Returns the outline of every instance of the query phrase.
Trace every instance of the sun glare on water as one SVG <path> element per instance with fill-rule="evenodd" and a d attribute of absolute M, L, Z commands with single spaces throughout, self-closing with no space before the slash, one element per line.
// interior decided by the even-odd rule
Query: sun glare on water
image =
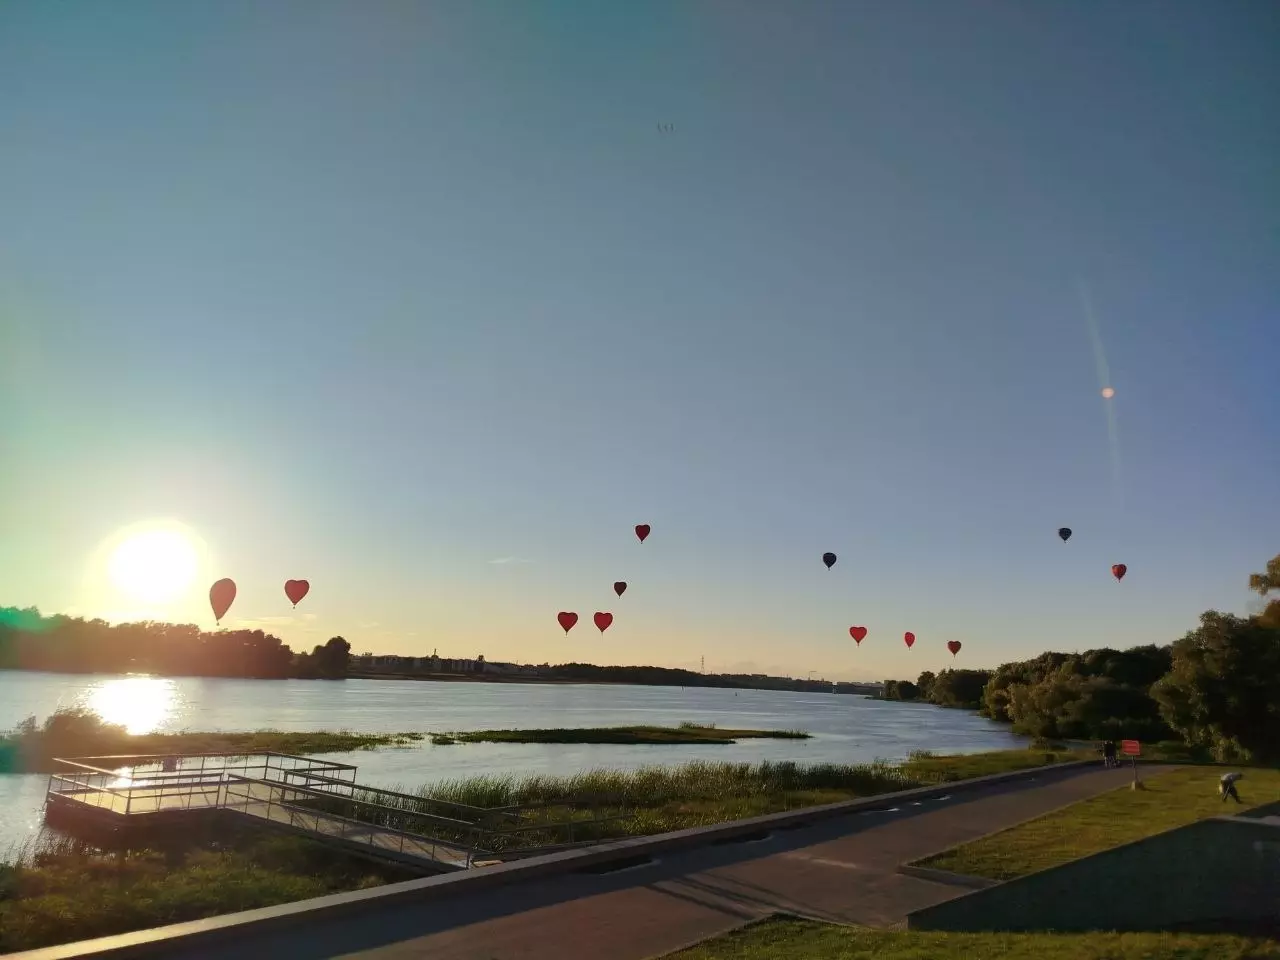
<path fill-rule="evenodd" d="M 112 552 L 108 561 L 108 573 L 113 586 L 131 600 L 149 604 L 168 604 L 183 598 L 190 590 L 195 580 L 199 565 L 198 551 L 191 537 L 179 529 L 165 527 L 144 530 L 125 536 Z"/>
<path fill-rule="evenodd" d="M 171 679 L 136 676 L 105 681 L 86 691 L 83 704 L 108 723 L 121 725 L 132 735 L 151 733 L 161 729 L 177 707 L 177 686 Z"/>

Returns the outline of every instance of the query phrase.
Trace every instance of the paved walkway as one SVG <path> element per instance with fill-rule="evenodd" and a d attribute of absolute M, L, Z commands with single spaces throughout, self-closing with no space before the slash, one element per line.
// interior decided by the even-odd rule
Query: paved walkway
<path fill-rule="evenodd" d="M 703 848 L 669 856 L 651 864 L 604 875 L 570 875 L 432 903 L 395 905 L 307 924 L 303 929 L 183 951 L 184 960 L 316 960 L 339 957 L 367 960 L 649 960 L 778 910 L 839 922 L 887 927 L 902 923 L 909 911 L 963 895 L 967 890 L 897 874 L 896 866 L 1126 784 L 1132 775 L 1126 769 L 1091 769 L 1029 773 L 1028 778 L 878 812 L 864 812 L 803 828 L 778 831 L 764 840 Z M 1144 766 L 1144 776 L 1154 775 L 1163 768 Z"/>

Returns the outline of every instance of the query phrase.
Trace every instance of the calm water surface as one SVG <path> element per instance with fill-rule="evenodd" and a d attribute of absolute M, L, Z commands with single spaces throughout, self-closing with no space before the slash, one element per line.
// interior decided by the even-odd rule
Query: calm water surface
<path fill-rule="evenodd" d="M 755 729 L 802 729 L 814 735 L 809 741 L 744 741 L 732 746 L 580 745 L 487 744 L 408 747 L 323 756 L 359 766 L 358 780 L 372 785 L 412 787 L 443 779 L 483 773 L 570 773 L 595 767 L 628 768 L 693 760 L 851 762 L 904 758 L 913 749 L 959 754 L 1026 745 L 1004 726 L 968 713 L 916 704 L 885 703 L 856 696 L 769 691 L 575 684 L 525 684 L 356 680 L 336 682 L 288 680 L 278 681 L 56 674 L 0 671 L 0 729 L 8 729 L 32 713 L 41 720 L 60 706 L 85 706 L 137 733 L 156 731 L 349 730 L 365 732 L 456 731 L 497 728 L 590 727 L 641 724 L 673 726 L 685 721 Z M 0 854 L 39 831 L 46 777 L 0 775 Z"/>

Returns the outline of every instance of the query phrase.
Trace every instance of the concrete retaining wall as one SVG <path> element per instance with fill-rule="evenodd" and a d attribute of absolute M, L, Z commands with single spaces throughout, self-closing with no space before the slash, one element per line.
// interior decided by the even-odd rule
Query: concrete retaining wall
<path fill-rule="evenodd" d="M 1240 817 L 1214 817 L 908 914 L 908 929 L 955 931 L 1024 931 L 1155 930 L 1230 922 L 1273 922 L 1280 914 L 1280 823 Z"/>

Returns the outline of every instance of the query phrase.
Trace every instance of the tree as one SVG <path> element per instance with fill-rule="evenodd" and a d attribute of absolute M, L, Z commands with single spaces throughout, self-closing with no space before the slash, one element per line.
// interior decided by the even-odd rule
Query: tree
<path fill-rule="evenodd" d="M 992 719 L 1006 722 L 1010 720 L 1008 705 L 1010 697 L 1008 689 L 1016 684 L 1033 686 L 1058 669 L 1069 659 L 1067 654 L 1047 651 L 1035 658 L 1003 664 L 996 670 L 984 689 L 981 712 Z"/>
<path fill-rule="evenodd" d="M 982 704 L 984 687 L 992 675 L 990 671 L 984 670 L 954 669 L 946 669 L 936 675 L 931 685 L 929 698 L 932 703 L 943 706 L 977 710 Z"/>
<path fill-rule="evenodd" d="M 1265 597 L 1271 591 L 1280 591 L 1280 554 L 1268 561 L 1264 574 L 1254 573 L 1249 576 L 1249 588 Z"/>
<path fill-rule="evenodd" d="M 918 699 L 919 695 L 919 689 L 916 684 L 908 680 L 897 681 L 895 693 L 895 698 L 904 701 L 912 701 Z"/>
<path fill-rule="evenodd" d="M 224 630 L 205 632 L 195 625 L 147 621 L 110 625 L 103 620 L 41 615 L 37 609 L 0 608 L 0 668 L 78 672 L 148 672 L 169 676 L 284 677 L 290 675 L 293 653 L 276 637 L 259 630 Z"/>
<path fill-rule="evenodd" d="M 316 647 L 313 651 L 311 656 L 316 670 L 320 676 L 328 678 L 345 678 L 348 672 L 351 646 L 343 637 L 339 636 L 330 639 L 325 645 Z"/>
<path fill-rule="evenodd" d="M 1063 663 L 1060 668 L 1034 684 L 1014 684 L 1006 689 L 1007 702 L 1006 711 L 1015 731 L 1034 737 L 1055 738 L 1122 739 L 1158 740 L 1167 738 L 1170 731 L 1159 715 L 1157 705 L 1144 688 L 1123 684 L 1103 675 L 1088 676 L 1079 670 L 1080 661 L 1073 659 Z"/>
<path fill-rule="evenodd" d="M 1272 760 L 1280 756 L 1280 702 L 1274 694 L 1280 679 L 1280 630 L 1262 617 L 1241 618 L 1211 610 L 1201 615 L 1201 626 L 1172 645 L 1172 671 L 1151 687 L 1162 717 L 1189 745 L 1206 747 L 1218 761 Z"/>
<path fill-rule="evenodd" d="M 926 670 L 920 673 L 917 679 L 916 684 L 919 698 L 926 700 L 930 698 L 933 683 L 935 679 L 935 674 L 931 671 Z"/>
<path fill-rule="evenodd" d="M 1251 574 L 1249 580 L 1249 588 L 1264 598 L 1273 591 L 1280 592 L 1280 554 L 1267 563 L 1265 572 Z M 1276 599 L 1269 602 L 1261 616 L 1264 622 L 1271 626 L 1280 628 L 1280 599 Z"/>

